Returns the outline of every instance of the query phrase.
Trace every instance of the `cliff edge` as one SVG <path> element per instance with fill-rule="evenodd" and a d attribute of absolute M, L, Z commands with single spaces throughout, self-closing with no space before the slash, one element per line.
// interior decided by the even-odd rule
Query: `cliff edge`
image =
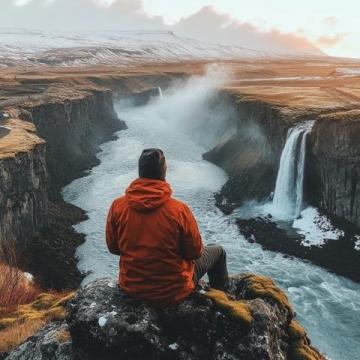
<path fill-rule="evenodd" d="M 142 302 L 133 300 L 120 291 L 116 282 L 111 279 L 98 279 L 78 291 L 75 297 L 67 305 L 66 322 L 50 324 L 11 353 L 6 359 L 60 359 L 64 360 L 75 359 L 143 359 L 205 359 L 302 359 L 309 360 L 325 358 L 312 346 L 304 330 L 295 319 L 295 315 L 286 296 L 269 278 L 252 274 L 241 274 L 232 278 L 226 293 L 218 290 L 201 288 L 179 305 L 162 309 L 148 306 Z"/>

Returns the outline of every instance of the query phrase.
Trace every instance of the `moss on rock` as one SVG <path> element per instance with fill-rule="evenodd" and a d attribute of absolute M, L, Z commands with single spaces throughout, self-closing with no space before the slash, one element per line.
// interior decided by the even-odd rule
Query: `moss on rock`
<path fill-rule="evenodd" d="M 214 289 L 210 289 L 205 295 L 212 300 L 217 306 L 228 311 L 229 315 L 234 319 L 243 325 L 244 327 L 249 328 L 253 320 L 253 318 L 249 307 L 245 301 L 229 299 L 228 295 L 223 291 Z"/>
<path fill-rule="evenodd" d="M 248 274 L 242 278 L 247 282 L 247 286 L 246 295 L 252 298 L 261 298 L 265 300 L 272 300 L 277 303 L 280 307 L 284 308 L 288 311 L 291 316 L 294 316 L 294 311 L 290 304 L 288 299 L 285 293 L 278 287 L 275 284 L 271 278 L 265 276 L 253 274 Z"/>
<path fill-rule="evenodd" d="M 289 325 L 288 331 L 290 340 L 289 345 L 289 351 L 288 355 L 290 360 L 324 360 L 325 358 L 317 351 L 310 345 L 310 341 L 307 336 L 305 331 L 301 325 L 296 321 L 292 320 Z"/>

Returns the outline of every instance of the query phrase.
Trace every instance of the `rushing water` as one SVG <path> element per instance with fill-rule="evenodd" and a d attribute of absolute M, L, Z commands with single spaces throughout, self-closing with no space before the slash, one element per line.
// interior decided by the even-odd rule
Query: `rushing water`
<path fill-rule="evenodd" d="M 160 99 L 142 107 L 118 107 L 119 117 L 127 122 L 128 129 L 120 132 L 117 140 L 104 144 L 99 155 L 101 164 L 93 169 L 87 177 L 76 180 L 64 190 L 65 199 L 88 211 L 89 219 L 77 226 L 77 230 L 85 233 L 88 239 L 78 250 L 80 261 L 79 266 L 81 270 L 93 272 L 86 277 L 85 282 L 98 277 L 109 276 L 116 277 L 118 269 L 118 258 L 107 251 L 104 238 L 104 225 L 108 209 L 113 199 L 122 194 L 127 186 L 137 175 L 137 161 L 142 149 L 148 147 L 159 147 L 164 150 L 168 163 L 168 180 L 172 186 L 176 197 L 187 202 L 192 209 L 198 221 L 204 241 L 208 243 L 218 242 L 227 249 L 230 273 L 235 273 L 247 271 L 255 272 L 272 277 L 287 293 L 296 309 L 299 319 L 308 332 L 314 344 L 334 360 L 357 359 L 360 346 L 360 285 L 300 260 L 287 258 L 280 254 L 262 250 L 259 245 L 249 243 L 239 234 L 232 218 L 223 215 L 214 205 L 213 192 L 219 190 L 227 178 L 225 173 L 214 165 L 202 160 L 202 154 L 211 147 L 211 129 L 203 122 L 206 118 L 213 126 L 223 119 L 215 118 L 206 104 L 212 93 L 205 84 L 192 84 Z"/>
<path fill-rule="evenodd" d="M 280 164 L 276 182 L 273 203 L 273 211 L 277 216 L 277 217 L 286 219 L 299 217 L 303 206 L 303 186 L 305 166 L 306 144 L 307 135 L 313 125 L 313 121 L 307 121 L 309 122 L 302 123 L 291 129 L 288 132 L 287 140 L 281 155 Z"/>

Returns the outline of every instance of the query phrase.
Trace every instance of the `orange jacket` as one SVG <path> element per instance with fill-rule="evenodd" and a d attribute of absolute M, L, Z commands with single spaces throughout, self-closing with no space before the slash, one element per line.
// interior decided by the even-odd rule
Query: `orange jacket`
<path fill-rule="evenodd" d="M 194 289 L 193 279 L 194 267 L 194 260 L 201 256 L 203 249 L 203 245 L 196 220 L 187 205 L 171 197 L 172 191 L 168 183 L 164 181 L 144 178 L 139 178 L 131 183 L 125 195 L 115 200 L 110 208 L 107 220 L 106 233 L 107 246 L 112 254 L 120 255 L 120 263 L 119 284 L 123 291 L 135 297 L 159 306 L 169 306 L 177 304 L 186 298 Z"/>

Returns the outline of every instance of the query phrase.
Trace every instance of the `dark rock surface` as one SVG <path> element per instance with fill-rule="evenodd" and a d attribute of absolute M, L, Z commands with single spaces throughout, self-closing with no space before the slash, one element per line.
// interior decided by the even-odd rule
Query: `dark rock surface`
<path fill-rule="evenodd" d="M 360 136 L 360 110 L 352 110 L 354 111 L 341 112 L 320 116 L 310 134 L 310 147 L 308 173 L 309 173 L 306 184 L 308 197 L 312 203 L 318 206 L 327 213 L 346 220 L 360 227 L 360 144 L 359 140 Z"/>
<path fill-rule="evenodd" d="M 261 288 L 258 295 L 251 285 L 251 275 L 238 275 L 232 279 L 228 291 L 233 300 L 245 300 L 239 302 L 240 310 L 228 309 L 206 296 L 204 290 L 196 292 L 186 300 L 177 306 L 161 309 L 151 307 L 130 298 L 120 291 L 116 282 L 111 279 L 102 279 L 94 281 L 78 291 L 77 295 L 68 305 L 67 320 L 73 343 L 75 359 L 148 359 L 181 359 L 185 360 L 234 359 L 283 359 L 292 358 L 288 355 L 294 347 L 288 330 L 294 315 L 287 302 L 286 296 L 270 281 L 270 289 Z M 251 322 L 249 326 L 244 325 L 241 310 L 244 305 L 251 312 Z M 315 352 L 318 356 L 312 359 L 323 359 L 319 353 Z M 307 336 L 303 340 L 308 343 Z"/>
<path fill-rule="evenodd" d="M 49 175 L 49 199 L 61 199 L 61 188 L 76 178 L 80 177 L 85 171 L 98 164 L 99 161 L 96 156 L 100 144 L 112 138 L 115 132 L 125 128 L 125 123 L 117 118 L 114 108 L 111 91 L 105 88 L 96 90 L 90 90 L 72 99 L 60 99 L 56 101 L 35 103 L 25 107 L 24 119 L 34 123 L 38 135 L 46 141 L 46 163 Z"/>
<path fill-rule="evenodd" d="M 72 345 L 69 335 L 67 323 L 51 323 L 43 328 L 35 335 L 31 337 L 16 349 L 9 354 L 5 359 L 8 360 L 73 360 Z"/>
<path fill-rule="evenodd" d="M 240 274 L 231 278 L 226 293 L 205 286 L 200 287 L 184 301 L 178 305 L 166 308 L 157 308 L 131 298 L 124 294 L 113 279 L 97 279 L 79 290 L 74 298 L 67 303 L 67 312 L 66 321 L 50 323 L 6 356 L 7 360 L 108 360 L 116 359 L 131 360 L 244 360 L 286 360 L 326 360 L 312 345 L 304 330 L 295 319 L 295 314 L 286 296 L 273 282 L 270 278 L 253 274 Z"/>
<path fill-rule="evenodd" d="M 236 222 L 241 233 L 251 243 L 255 242 L 261 244 L 265 249 L 305 259 L 310 261 L 315 264 L 330 270 L 340 275 L 345 276 L 354 281 L 360 282 L 360 251 L 355 250 L 355 233 L 351 230 L 354 228 L 348 228 L 345 232 L 344 236 L 340 237 L 339 240 L 328 240 L 321 247 L 317 246 L 304 246 L 302 243 L 303 238 L 294 232 L 290 233 L 284 229 L 279 227 L 271 218 L 264 218 L 259 217 L 250 219 L 238 219 Z"/>
<path fill-rule="evenodd" d="M 26 246 L 21 253 L 21 261 L 24 265 L 23 267 L 35 276 L 42 288 L 59 290 L 68 289 L 77 289 L 80 285 L 85 275 L 77 268 L 78 260 L 76 254 L 76 250 L 85 240 L 85 235 L 77 232 L 73 229 L 73 224 L 86 220 L 87 216 L 83 210 L 73 205 L 61 201 L 51 202 L 48 203 L 48 226 L 44 227 Z"/>
<path fill-rule="evenodd" d="M 48 200 L 47 189 L 47 172 L 45 156 L 46 152 L 45 143 L 39 143 L 34 146 L 32 150 L 25 152 L 15 154 L 11 157 L 0 159 L 0 241 L 7 241 L 10 248 L 14 243 L 22 246 L 29 241 L 38 230 L 47 225 L 47 204 Z M 7 244 L 2 244 L 3 246 L 7 246 Z"/>

